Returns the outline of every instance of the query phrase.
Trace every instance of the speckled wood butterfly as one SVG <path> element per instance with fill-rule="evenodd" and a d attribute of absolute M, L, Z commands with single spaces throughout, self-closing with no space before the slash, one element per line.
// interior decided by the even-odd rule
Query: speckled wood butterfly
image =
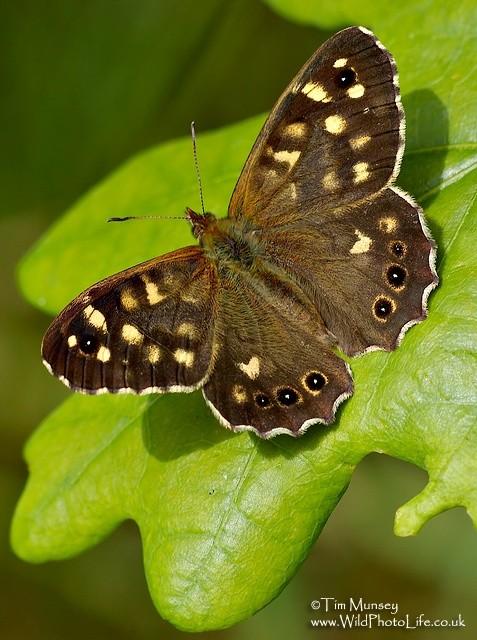
<path fill-rule="evenodd" d="M 188 392 L 202 387 L 205 400 L 221 423 L 234 431 L 251 430 L 265 438 L 282 433 L 299 436 L 313 423 L 331 423 L 339 404 L 354 391 L 350 367 L 334 351 L 335 345 L 350 357 L 374 349 L 394 350 L 409 327 L 425 318 L 427 297 L 438 281 L 435 269 L 435 246 L 424 221 L 422 211 L 409 195 L 393 185 L 403 156 L 405 127 L 395 62 L 380 42 L 364 27 L 352 27 L 335 34 L 311 57 L 279 99 L 253 147 L 233 193 L 227 219 L 186 210 L 198 244 L 135 266 L 95 284 L 72 301 L 49 327 L 43 342 L 43 358 L 48 369 L 75 391 L 90 393 L 137 393 Z"/>

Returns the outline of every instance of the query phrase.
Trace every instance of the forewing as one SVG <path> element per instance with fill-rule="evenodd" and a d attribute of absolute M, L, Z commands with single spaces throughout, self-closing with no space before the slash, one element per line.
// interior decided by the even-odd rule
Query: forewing
<path fill-rule="evenodd" d="M 425 224 L 422 211 L 407 194 L 392 186 L 371 201 L 362 204 L 344 214 L 338 212 L 333 220 L 317 222 L 308 221 L 284 228 L 266 230 L 260 237 L 270 258 L 291 275 L 314 302 L 329 332 L 334 335 L 341 349 L 351 356 L 376 348 L 390 350 L 396 348 L 407 328 L 425 318 L 427 297 L 438 281 L 435 269 L 435 245 Z"/>
<path fill-rule="evenodd" d="M 51 324 L 43 340 L 42 355 L 48 369 L 74 390 L 87 393 L 116 392 L 145 393 L 167 391 L 189 391 L 202 385 L 213 365 L 213 351 L 216 287 L 216 271 L 204 257 L 201 248 L 189 247 L 136 266 L 110 277 L 91 287 L 78 296 Z"/>
<path fill-rule="evenodd" d="M 319 422 L 330 423 L 334 418 L 338 405 L 352 393 L 352 378 L 347 364 L 331 350 L 327 333 L 318 316 L 305 302 L 300 294 L 284 281 L 277 282 L 272 274 L 256 273 L 253 279 L 246 276 L 225 277 L 220 288 L 219 310 L 221 342 L 214 371 L 203 390 L 206 400 L 221 424 L 235 431 L 252 430 L 264 439 L 283 433 L 298 437 L 311 425 Z"/>
<path fill-rule="evenodd" d="M 400 98 L 396 66 L 392 57 L 372 33 L 361 27 L 352 27 L 338 33 L 323 44 L 304 66 L 279 99 L 255 143 L 236 186 L 229 207 L 230 217 L 248 218 L 258 225 L 276 225 L 299 219 L 304 216 L 323 216 L 337 208 L 344 208 L 377 192 L 397 176 L 404 147 L 404 115 Z"/>

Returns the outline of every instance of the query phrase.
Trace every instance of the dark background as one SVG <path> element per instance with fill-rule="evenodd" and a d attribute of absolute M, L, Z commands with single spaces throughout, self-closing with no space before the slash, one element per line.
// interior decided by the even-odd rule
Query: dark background
<path fill-rule="evenodd" d="M 159 618 L 152 605 L 145 584 L 138 531 L 128 522 L 98 547 L 70 561 L 33 566 L 16 559 L 8 547 L 8 530 L 12 512 L 27 475 L 20 451 L 27 437 L 67 393 L 41 366 L 38 347 L 49 319 L 26 304 L 15 289 L 15 263 L 50 224 L 83 193 L 137 151 L 187 133 L 193 118 L 201 132 L 269 110 L 289 79 L 329 33 L 288 23 L 256 0 L 155 1 L 109 0 L 94 2 L 24 0 L 2 4 L 0 26 L 1 121 L 0 190 L 1 286 L 0 349 L 2 404 L 0 458 L 0 536 L 0 638 L 7 640 L 49 640 L 59 638 L 137 639 L 185 637 Z M 310 601 L 323 595 L 344 598 L 354 595 L 377 601 L 398 602 L 401 612 L 442 618 L 463 615 L 467 623 L 466 636 L 475 625 L 475 533 L 463 510 L 453 510 L 431 521 L 415 539 L 399 539 L 392 534 L 394 511 L 426 485 L 425 473 L 410 465 L 374 454 L 361 463 L 349 489 L 299 573 L 277 600 L 251 619 L 227 631 L 205 634 L 219 638 L 305 638 L 317 633 L 309 629 Z M 370 637 L 370 631 L 346 632 L 354 637 Z M 430 634 L 443 639 L 453 633 L 445 630 Z M 339 638 L 343 635 L 322 631 L 321 638 Z M 424 631 L 413 636 L 429 637 Z"/>

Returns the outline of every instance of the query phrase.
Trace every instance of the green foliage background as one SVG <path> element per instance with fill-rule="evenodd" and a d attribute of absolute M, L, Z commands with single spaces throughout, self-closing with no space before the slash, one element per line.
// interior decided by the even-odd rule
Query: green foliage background
<path fill-rule="evenodd" d="M 439 244 L 441 286 L 432 299 L 430 319 L 410 332 L 396 354 L 372 354 L 352 363 L 359 391 L 343 410 L 338 427 L 294 443 L 282 438 L 263 444 L 248 435 L 230 436 L 217 427 L 197 396 L 148 399 L 71 397 L 43 425 L 26 448 L 33 476 L 16 515 L 12 536 L 16 553 L 31 561 L 68 557 L 98 541 L 126 517 L 137 521 L 141 530 L 150 593 L 164 617 L 189 630 L 223 627 L 247 617 L 275 596 L 297 569 L 350 480 L 353 467 L 371 450 L 412 462 L 429 472 L 429 484 L 417 468 L 389 458 L 369 457 L 360 464 L 350 487 L 300 572 L 275 602 L 251 619 L 219 634 L 224 637 L 307 637 L 310 599 L 325 595 L 399 601 L 401 610 L 443 617 L 462 613 L 471 626 L 473 611 L 475 540 L 469 520 L 454 510 L 433 521 L 413 540 L 392 537 L 391 516 L 398 505 L 397 534 L 414 534 L 429 517 L 458 504 L 476 517 L 475 462 L 475 256 L 476 87 L 473 78 L 475 6 L 470 0 L 453 7 L 443 2 L 384 3 L 350 2 L 202 2 L 104 2 L 88 8 L 74 3 L 49 2 L 47 11 L 32 1 L 21 9 L 9 4 L 2 31 L 5 96 L 0 106 L 9 154 L 0 166 L 5 272 L 1 354 L 8 376 L 2 388 L 2 516 L 5 545 L 1 558 L 6 577 L 2 637 L 44 638 L 72 636 L 153 638 L 182 636 L 157 617 L 147 598 L 140 568 L 140 546 L 135 528 L 128 523 L 99 547 L 61 565 L 27 566 L 7 552 L 7 523 L 25 477 L 18 449 L 35 424 L 67 394 L 41 370 L 36 354 L 47 319 L 22 303 L 13 292 L 12 264 L 53 217 L 134 152 L 185 133 L 193 117 L 202 131 L 233 123 L 270 108 L 283 86 L 317 45 L 338 28 L 359 22 L 372 28 L 398 59 L 408 123 L 408 144 L 400 183 L 422 201 Z M 102 276 L 191 240 L 183 226 L 104 226 L 106 216 L 153 211 L 174 216 L 197 199 L 189 139 L 167 144 L 134 158 L 81 200 L 27 256 L 18 275 L 25 295 L 38 307 L 54 312 L 83 287 Z M 258 116 L 200 138 L 200 154 L 208 208 L 222 214 L 240 167 L 264 116 Z M 26 598 L 32 615 L 21 616 Z"/>

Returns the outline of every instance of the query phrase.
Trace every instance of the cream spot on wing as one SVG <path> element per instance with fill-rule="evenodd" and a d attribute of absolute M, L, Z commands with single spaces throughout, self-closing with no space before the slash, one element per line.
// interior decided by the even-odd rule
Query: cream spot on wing
<path fill-rule="evenodd" d="M 187 291 L 187 288 L 186 290 L 180 293 L 180 296 L 181 300 L 187 303 L 192 304 L 197 304 L 199 301 L 199 297 L 195 295 L 193 291 Z"/>
<path fill-rule="evenodd" d="M 123 308 L 127 311 L 133 311 L 139 307 L 139 303 L 132 293 L 130 289 L 126 288 L 121 291 L 120 296 L 120 301 Z"/>
<path fill-rule="evenodd" d="M 338 178 L 336 172 L 333 170 L 329 170 L 324 176 L 322 180 L 322 184 L 324 188 L 328 190 L 332 190 L 338 188 L 339 184 Z"/>
<path fill-rule="evenodd" d="M 125 324 L 122 328 L 122 336 L 128 343 L 137 344 L 141 342 L 143 338 L 143 334 L 134 326 L 129 324 Z"/>
<path fill-rule="evenodd" d="M 151 305 L 154 305 L 160 302 L 166 298 L 165 294 L 159 292 L 157 285 L 151 281 L 145 275 L 141 276 L 145 286 L 148 303 Z"/>
<path fill-rule="evenodd" d="M 368 143 L 371 139 L 372 138 L 368 135 L 362 135 L 351 139 L 350 141 L 350 145 L 353 150 L 358 150 L 360 149 Z"/>
<path fill-rule="evenodd" d="M 104 329 L 106 324 L 106 319 L 104 315 L 100 311 L 96 309 L 91 305 L 87 306 L 83 313 L 88 323 L 98 329 Z"/>
<path fill-rule="evenodd" d="M 296 186 L 294 182 L 291 182 L 289 186 L 291 197 L 294 201 L 297 197 L 297 191 Z"/>
<path fill-rule="evenodd" d="M 260 372 L 260 362 L 259 357 L 253 356 L 248 363 L 239 363 L 238 366 L 248 377 L 252 379 L 256 379 Z"/>
<path fill-rule="evenodd" d="M 335 61 L 333 65 L 334 68 L 341 68 L 345 66 L 346 66 L 348 59 L 346 58 L 340 58 Z"/>
<path fill-rule="evenodd" d="M 265 183 L 267 180 L 273 182 L 278 176 L 278 172 L 274 169 L 268 169 L 265 173 Z"/>
<path fill-rule="evenodd" d="M 355 84 L 347 90 L 347 93 L 350 98 L 359 98 L 363 96 L 365 92 L 365 87 L 361 84 Z"/>
<path fill-rule="evenodd" d="M 396 230 L 398 225 L 397 223 L 397 219 L 393 217 L 390 216 L 381 218 L 378 222 L 379 229 L 385 233 L 392 233 Z"/>
<path fill-rule="evenodd" d="M 355 233 L 357 235 L 358 239 L 348 253 L 353 254 L 360 254 L 368 252 L 372 244 L 372 239 L 367 236 L 356 228 Z"/>
<path fill-rule="evenodd" d="M 281 150 L 283 151 L 274 152 L 273 155 L 274 159 L 280 162 L 287 162 L 289 165 L 289 169 L 293 168 L 296 163 L 301 155 L 301 151 L 291 151 Z"/>
<path fill-rule="evenodd" d="M 302 93 L 312 100 L 316 102 L 330 102 L 331 98 L 330 99 L 326 91 L 321 84 L 312 82 L 308 82 L 302 89 Z"/>
<path fill-rule="evenodd" d="M 369 176 L 369 167 L 368 163 L 364 162 L 357 162 L 353 167 L 354 176 L 353 180 L 356 185 L 367 180 Z"/>
<path fill-rule="evenodd" d="M 192 323 L 188 322 L 182 322 L 178 327 L 176 331 L 177 335 L 191 339 L 194 339 L 198 337 L 198 333 L 196 327 Z"/>
<path fill-rule="evenodd" d="M 105 362 L 109 361 L 111 354 L 110 350 L 106 347 L 104 346 L 100 346 L 96 356 L 100 361 Z"/>
<path fill-rule="evenodd" d="M 195 356 L 194 352 L 181 349 L 177 349 L 174 353 L 174 357 L 177 362 L 184 365 L 189 368 L 193 365 L 194 360 Z"/>
<path fill-rule="evenodd" d="M 159 290 L 154 282 L 145 282 L 146 288 L 147 301 L 152 305 L 162 301 L 167 296 L 163 293 L 160 293 Z"/>
<path fill-rule="evenodd" d="M 160 360 L 161 356 L 161 351 L 158 346 L 154 345 L 150 345 L 147 349 L 147 355 L 148 359 L 151 364 L 155 364 Z"/>
<path fill-rule="evenodd" d="M 158 303 L 162 301 L 166 296 L 163 294 L 159 293 L 157 286 L 154 283 L 150 282 L 146 284 L 146 291 L 149 304 L 153 305 Z"/>
<path fill-rule="evenodd" d="M 243 386 L 239 385 L 234 385 L 232 389 L 232 395 L 235 401 L 239 404 L 243 404 L 247 399 L 247 395 L 245 390 Z"/>
<path fill-rule="evenodd" d="M 70 335 L 67 342 L 69 347 L 72 348 L 77 345 L 77 339 L 75 335 Z"/>
<path fill-rule="evenodd" d="M 305 123 L 300 122 L 296 122 L 286 126 L 283 130 L 284 134 L 294 137 L 300 138 L 305 135 L 307 128 Z"/>
<path fill-rule="evenodd" d="M 344 118 L 338 115 L 333 115 L 325 118 L 325 129 L 330 133 L 337 135 L 341 133 L 345 130 L 346 126 L 346 122 Z"/>

